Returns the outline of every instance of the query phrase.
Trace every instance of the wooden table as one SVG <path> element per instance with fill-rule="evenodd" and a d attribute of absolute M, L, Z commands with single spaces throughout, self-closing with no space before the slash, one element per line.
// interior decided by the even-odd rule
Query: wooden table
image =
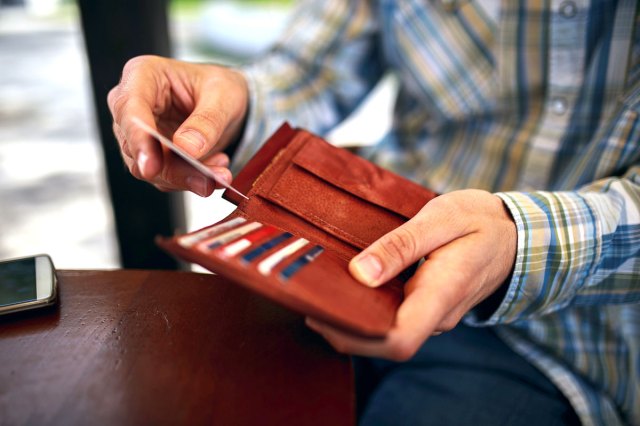
<path fill-rule="evenodd" d="M 120 424 L 312 425 L 346 425 L 354 423 L 354 400 L 351 369 L 348 359 L 335 353 L 322 339 L 306 328 L 302 318 L 216 276 L 183 272 L 121 270 L 117 271 L 58 271 L 60 298 L 57 307 L 0 318 L 0 424 Z"/>

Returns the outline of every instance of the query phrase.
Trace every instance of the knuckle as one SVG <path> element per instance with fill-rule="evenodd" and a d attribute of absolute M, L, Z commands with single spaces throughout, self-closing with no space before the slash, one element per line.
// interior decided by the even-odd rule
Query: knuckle
<path fill-rule="evenodd" d="M 403 341 L 397 343 L 390 348 L 389 358 L 394 361 L 401 362 L 406 361 L 413 357 L 417 351 L 418 346 L 412 342 L 407 342 Z"/>
<path fill-rule="evenodd" d="M 389 258 L 396 259 L 403 264 L 407 264 L 413 261 L 416 256 L 418 247 L 418 243 L 414 234 L 405 228 L 401 227 L 386 235 L 382 243 L 383 250 L 385 251 Z"/>
<path fill-rule="evenodd" d="M 172 192 L 173 190 L 173 189 L 167 186 L 159 184 L 154 184 L 154 187 L 160 191 L 165 193 Z"/>
<path fill-rule="evenodd" d="M 127 103 L 127 98 L 126 94 L 114 87 L 108 96 L 108 106 L 114 120 L 119 123 L 122 121 L 122 114 L 124 109 L 124 105 Z"/>
<path fill-rule="evenodd" d="M 443 332 L 447 332 L 453 330 L 459 323 L 462 317 L 461 315 L 457 314 L 452 314 L 443 319 L 440 323 L 437 328 L 438 331 Z"/>
<path fill-rule="evenodd" d="M 163 186 L 171 185 L 175 185 L 177 183 L 173 172 L 173 168 L 171 167 L 163 167 L 158 177 L 159 179 L 163 184 Z"/>
<path fill-rule="evenodd" d="M 128 160 L 133 162 L 133 155 L 126 139 L 122 141 L 120 150 L 122 155 L 126 162 Z"/>
<path fill-rule="evenodd" d="M 208 112 L 203 111 L 199 111 L 192 114 L 191 119 L 195 121 L 199 125 L 207 129 L 215 132 L 216 134 L 221 133 L 225 125 L 227 119 L 226 115 L 224 111 Z"/>
<path fill-rule="evenodd" d="M 122 129 L 119 124 L 114 121 L 112 125 L 113 132 L 117 140 L 121 146 L 121 147 L 125 145 L 127 141 Z"/>
<path fill-rule="evenodd" d="M 159 184 L 171 191 L 174 191 L 180 189 L 188 189 L 189 186 L 187 180 L 187 176 L 182 175 L 175 167 L 166 166 L 161 169 L 159 173 L 155 178 Z M 208 187 L 211 185 L 207 179 L 205 179 L 205 191 L 208 191 Z"/>
<path fill-rule="evenodd" d="M 126 75 L 130 73 L 134 72 L 138 69 L 155 60 L 155 57 L 151 55 L 142 55 L 131 58 L 127 61 L 124 66 L 123 71 L 123 75 Z"/>
<path fill-rule="evenodd" d="M 128 92 L 132 84 L 139 79 L 139 76 L 144 75 L 154 68 L 161 58 L 150 55 L 142 55 L 129 59 L 124 65 L 121 78 L 119 84 L 116 86 L 120 92 Z"/>
<path fill-rule="evenodd" d="M 440 286 L 437 290 L 437 294 L 435 296 L 441 305 L 453 309 L 461 305 L 469 297 L 469 289 L 464 281 L 457 280 L 454 276 L 447 281 L 451 284 L 444 286 Z"/>
<path fill-rule="evenodd" d="M 114 110 L 115 102 L 117 98 L 118 87 L 116 86 L 109 91 L 107 95 L 107 104 L 113 116 Z"/>
<path fill-rule="evenodd" d="M 112 130 L 114 135 L 120 144 L 121 146 L 124 141 L 124 138 L 122 138 L 121 131 L 119 125 L 115 122 L 113 122 L 112 125 Z"/>

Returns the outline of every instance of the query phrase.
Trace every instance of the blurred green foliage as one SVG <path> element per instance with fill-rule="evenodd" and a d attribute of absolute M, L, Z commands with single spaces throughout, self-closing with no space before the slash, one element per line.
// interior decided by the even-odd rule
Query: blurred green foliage
<path fill-rule="evenodd" d="M 277 5 L 286 4 L 291 4 L 294 0 L 234 0 L 232 1 L 238 3 L 251 4 L 253 3 L 258 4 L 279 4 Z M 217 1 L 215 0 L 170 0 L 171 4 L 179 7 L 182 6 L 198 6 L 208 2 Z M 223 0 L 226 1 L 231 1 L 229 0 Z"/>
<path fill-rule="evenodd" d="M 228 2 L 246 5 L 253 5 L 251 4 L 266 6 L 270 5 L 279 6 L 287 6 L 293 4 L 296 0 L 169 0 L 169 6 L 172 13 L 191 15 L 198 12 L 202 6 L 208 3 L 221 2 Z"/>

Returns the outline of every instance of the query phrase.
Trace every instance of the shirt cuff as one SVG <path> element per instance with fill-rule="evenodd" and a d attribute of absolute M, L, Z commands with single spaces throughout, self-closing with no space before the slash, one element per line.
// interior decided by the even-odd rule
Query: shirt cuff
<path fill-rule="evenodd" d="M 483 318 L 471 311 L 464 320 L 471 325 L 492 325 L 508 323 L 550 313 L 565 307 L 571 302 L 580 288 L 584 286 L 598 263 L 601 248 L 598 225 L 595 212 L 585 197 L 576 192 L 547 192 L 542 191 L 533 193 L 511 192 L 497 193 L 511 212 L 517 228 L 517 251 L 513 273 L 503 300 L 493 314 L 488 318 Z"/>

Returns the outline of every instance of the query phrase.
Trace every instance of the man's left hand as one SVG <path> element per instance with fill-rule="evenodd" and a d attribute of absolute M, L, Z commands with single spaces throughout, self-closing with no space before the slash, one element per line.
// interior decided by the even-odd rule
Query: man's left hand
<path fill-rule="evenodd" d="M 380 286 L 423 257 L 426 259 L 405 286 L 405 298 L 397 313 L 395 324 L 384 339 L 374 340 L 351 335 L 311 318 L 307 318 L 308 326 L 322 335 L 340 352 L 359 355 L 379 357 L 400 361 L 410 359 L 429 337 L 453 329 L 467 312 L 498 289 L 510 275 L 516 258 L 517 230 L 512 217 L 500 198 L 487 192 L 478 190 L 461 190 L 442 195 L 429 202 L 409 221 L 382 237 L 351 260 L 349 267 L 352 275 L 363 284 L 373 287 Z"/>

